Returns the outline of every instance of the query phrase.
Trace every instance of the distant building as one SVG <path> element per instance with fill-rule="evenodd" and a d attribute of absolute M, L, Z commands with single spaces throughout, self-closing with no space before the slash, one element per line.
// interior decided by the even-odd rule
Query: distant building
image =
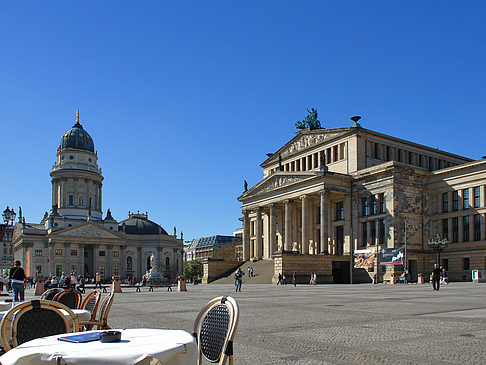
<path fill-rule="evenodd" d="M 241 237 L 233 236 L 216 235 L 209 237 L 204 237 L 195 239 L 189 244 L 185 250 L 186 261 L 193 260 L 202 260 L 207 258 L 229 260 L 235 260 L 236 252 L 236 246 L 241 244 Z"/>
<path fill-rule="evenodd" d="M 397 248 L 407 244 L 407 256 L 405 264 L 409 269 L 411 279 L 416 280 L 419 273 L 428 276 L 436 260 L 436 254 L 426 243 L 438 235 L 450 241 L 448 247 L 442 252 L 440 264 L 447 269 L 452 280 L 471 280 L 471 269 L 485 270 L 486 266 L 486 159 L 474 160 L 363 128 L 357 123 L 350 127 L 328 129 L 322 128 L 306 128 L 296 132 L 294 137 L 259 165 L 263 168 L 263 179 L 242 194 L 238 199 L 242 203 L 243 241 L 243 259 L 273 259 L 276 277 L 280 271 L 289 274 L 296 272 L 306 278 L 312 272 L 317 272 L 321 282 L 350 282 L 351 254 L 357 250 L 379 251 L 383 248 Z M 370 277 L 378 274 L 379 280 L 388 280 L 402 270 L 401 266 L 378 266 L 376 261 L 366 269 Z"/>
<path fill-rule="evenodd" d="M 60 145 L 57 151 L 57 159 L 50 174 L 52 182 L 52 206 L 50 213 L 46 212 L 40 223 L 16 223 L 13 235 L 14 257 L 23 263 L 27 276 L 60 276 L 62 272 L 72 272 L 93 277 L 98 271 L 106 280 L 115 275 L 123 279 L 133 277 L 141 278 L 151 267 L 150 255 L 154 252 L 157 268 L 165 277 L 172 278 L 183 273 L 183 247 L 182 238 L 178 239 L 174 227 L 174 234 L 170 235 L 158 224 L 148 219 L 148 213 L 129 213 L 127 219 L 119 222 L 114 219 L 109 208 L 104 218 L 102 214 L 102 172 L 98 164 L 98 156 L 91 137 L 81 125 L 78 113 L 76 123 L 62 136 Z"/>

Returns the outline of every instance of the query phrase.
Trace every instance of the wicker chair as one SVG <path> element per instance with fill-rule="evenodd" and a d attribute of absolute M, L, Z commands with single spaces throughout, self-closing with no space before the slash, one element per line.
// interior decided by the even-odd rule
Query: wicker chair
<path fill-rule="evenodd" d="M 227 357 L 230 365 L 233 365 L 233 341 L 238 324 L 239 316 L 239 312 L 238 305 L 233 298 L 224 296 L 212 299 L 200 312 L 195 320 L 194 331 L 194 335 L 198 344 L 199 354 L 198 364 L 202 364 L 202 356 L 211 363 L 225 364 Z"/>
<path fill-rule="evenodd" d="M 33 300 L 18 305 L 9 310 L 3 317 L 0 326 L 0 333 L 5 351 L 9 351 L 10 349 L 28 341 L 38 338 L 53 335 L 80 331 L 77 317 L 70 308 L 60 303 L 43 300 Z M 64 313 L 70 316 L 69 320 Z"/>
<path fill-rule="evenodd" d="M 40 299 L 43 300 L 53 300 L 54 296 L 59 293 L 63 291 L 65 289 L 59 288 L 52 288 L 45 291 L 44 292 L 41 296 Z"/>
<path fill-rule="evenodd" d="M 58 302 L 59 302 L 67 306 L 72 309 L 76 309 L 81 305 L 82 301 L 82 294 L 78 291 L 73 289 L 69 289 L 61 292 L 55 295 L 52 300 Z"/>
<path fill-rule="evenodd" d="M 112 328 L 108 324 L 108 317 L 114 298 L 114 292 L 110 292 L 110 294 L 105 297 L 102 302 L 100 307 L 100 311 L 98 319 L 91 321 L 85 322 L 81 322 L 78 324 L 85 326 L 85 328 L 90 329 L 97 325 L 97 330 L 103 330 Z"/>
<path fill-rule="evenodd" d="M 102 293 L 97 290 L 95 290 L 86 296 L 82 303 L 80 307 L 80 309 L 88 310 L 91 314 L 90 322 L 91 321 L 92 322 L 96 320 L 96 315 L 97 311 L 101 298 L 101 294 Z M 94 326 L 92 325 L 87 325 L 84 327 L 88 330 L 89 330 Z"/>

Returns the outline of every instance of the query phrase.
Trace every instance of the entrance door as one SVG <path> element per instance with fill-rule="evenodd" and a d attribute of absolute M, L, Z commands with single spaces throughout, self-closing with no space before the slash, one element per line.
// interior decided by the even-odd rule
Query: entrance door
<path fill-rule="evenodd" d="M 333 261 L 332 263 L 332 267 L 333 283 L 336 284 L 349 284 L 350 282 L 350 265 L 349 261 Z"/>
<path fill-rule="evenodd" d="M 97 270 L 98 269 L 94 267 L 94 253 L 93 246 L 87 245 L 86 245 L 85 249 L 84 258 L 84 262 L 85 276 L 92 277 L 94 277 Z"/>
<path fill-rule="evenodd" d="M 409 281 L 412 282 L 416 282 L 418 278 L 417 275 L 417 260 L 408 260 L 408 265 L 409 277 L 410 277 Z"/>

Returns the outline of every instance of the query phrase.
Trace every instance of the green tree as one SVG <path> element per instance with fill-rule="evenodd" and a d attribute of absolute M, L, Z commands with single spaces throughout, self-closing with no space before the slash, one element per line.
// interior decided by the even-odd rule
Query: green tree
<path fill-rule="evenodd" d="M 201 277 L 203 274 L 203 264 L 200 262 L 196 260 L 193 260 L 189 261 L 185 261 L 184 264 L 184 274 L 186 278 L 192 280 L 193 277 L 194 279 L 194 276 Z"/>

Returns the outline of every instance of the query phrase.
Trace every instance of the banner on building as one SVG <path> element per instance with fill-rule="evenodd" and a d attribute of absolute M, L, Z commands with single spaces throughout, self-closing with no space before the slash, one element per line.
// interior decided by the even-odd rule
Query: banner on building
<path fill-rule="evenodd" d="M 403 265 L 404 261 L 404 250 L 403 246 L 398 248 L 385 248 L 381 249 L 380 254 L 380 265 Z"/>
<path fill-rule="evenodd" d="M 372 249 L 364 249 L 362 250 L 355 250 L 354 253 L 354 267 L 357 268 L 364 268 L 373 267 L 374 265 L 376 254 L 376 250 Z"/>

